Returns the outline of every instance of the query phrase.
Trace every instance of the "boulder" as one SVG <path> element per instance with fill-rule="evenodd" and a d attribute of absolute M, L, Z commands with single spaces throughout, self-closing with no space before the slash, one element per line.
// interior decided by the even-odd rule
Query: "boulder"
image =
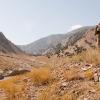
<path fill-rule="evenodd" d="M 4 76 L 2 75 L 0 75 L 0 80 L 4 79 Z"/>
<path fill-rule="evenodd" d="M 20 75 L 31 71 L 24 69 L 20 70 L 22 69 L 18 70 L 14 70 L 11 72 L 10 72 L 8 76 L 11 76 Z"/>
<path fill-rule="evenodd" d="M 31 69 L 29 68 L 21 68 L 17 69 L 11 69 L 4 71 L 4 75 L 5 77 L 12 76 L 20 75 L 31 71 Z"/>

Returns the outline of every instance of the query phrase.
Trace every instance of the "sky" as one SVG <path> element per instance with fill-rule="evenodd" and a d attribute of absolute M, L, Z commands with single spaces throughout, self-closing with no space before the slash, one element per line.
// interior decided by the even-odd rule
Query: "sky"
<path fill-rule="evenodd" d="M 21 45 L 28 44 L 43 37 L 53 34 L 62 34 L 77 28 L 80 27 L 85 26 L 89 26 L 94 25 L 100 22 L 100 0 L 0 0 L 0 31 L 3 32 L 6 37 L 14 43 L 18 45 Z"/>

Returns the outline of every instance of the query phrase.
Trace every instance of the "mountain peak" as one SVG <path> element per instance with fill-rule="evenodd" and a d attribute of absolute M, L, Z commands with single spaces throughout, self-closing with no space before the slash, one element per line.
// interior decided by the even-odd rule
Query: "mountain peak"
<path fill-rule="evenodd" d="M 69 44 L 67 45 L 73 44 L 80 39 L 81 39 L 84 34 L 89 30 L 93 28 L 93 26 L 83 26 L 85 27 L 81 27 L 77 29 L 71 31 L 65 34 L 57 34 L 48 36 L 44 38 L 42 38 L 32 43 L 27 45 L 19 46 L 20 48 L 21 49 L 27 53 L 35 55 L 36 55 L 40 54 L 38 55 L 45 54 L 43 53 L 49 50 L 53 49 L 54 46 L 54 49 L 56 45 L 60 43 L 63 45 L 66 44 L 64 45 Z"/>
<path fill-rule="evenodd" d="M 21 53 L 22 51 L 18 48 L 10 41 L 6 38 L 2 32 L 0 32 L 0 52 L 7 53 Z"/>

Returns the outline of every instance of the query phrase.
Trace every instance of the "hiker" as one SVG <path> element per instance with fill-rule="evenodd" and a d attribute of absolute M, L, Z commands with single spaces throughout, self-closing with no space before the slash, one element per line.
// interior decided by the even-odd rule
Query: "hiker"
<path fill-rule="evenodd" d="M 100 22 L 97 26 L 96 24 L 95 33 L 95 35 L 98 35 L 98 48 L 100 48 Z"/>

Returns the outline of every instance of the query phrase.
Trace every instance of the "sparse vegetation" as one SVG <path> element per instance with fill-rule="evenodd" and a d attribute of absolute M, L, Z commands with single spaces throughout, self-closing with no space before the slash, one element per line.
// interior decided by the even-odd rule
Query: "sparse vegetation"
<path fill-rule="evenodd" d="M 39 100 L 77 100 L 77 95 L 76 95 L 73 93 L 66 93 L 62 95 L 60 95 L 58 91 L 59 91 L 59 87 L 57 87 L 56 83 L 52 85 L 47 87 L 48 88 L 44 90 L 39 97 Z M 49 98 L 48 99 L 48 97 L 49 97 Z"/>
<path fill-rule="evenodd" d="M 73 94 L 66 94 L 62 96 L 61 100 L 77 100 L 77 95 Z"/>
<path fill-rule="evenodd" d="M 0 82 L 0 89 L 3 89 L 5 92 L 7 96 L 8 100 L 18 100 L 22 98 L 26 100 L 27 100 L 27 98 L 24 94 L 25 90 L 25 84 L 23 83 L 19 84 L 17 83 L 18 79 L 17 81 L 18 78 L 14 77 L 13 79 L 3 80 L 5 81 Z"/>
<path fill-rule="evenodd" d="M 34 69 L 30 72 L 26 73 L 22 75 L 11 76 L 11 79 L 4 80 L 0 82 L 0 89 L 2 89 L 5 93 L 8 100 L 19 100 L 20 97 L 20 99 L 29 100 L 33 96 L 38 98 L 38 100 L 75 100 L 85 94 L 91 91 L 94 93 L 99 97 L 100 89 L 99 83 L 94 82 L 94 68 L 98 65 L 100 64 L 100 51 L 96 49 L 87 49 L 89 50 L 80 53 L 76 55 L 69 57 L 56 57 L 56 55 L 51 56 L 49 60 L 48 58 L 43 56 L 30 58 L 32 57 L 30 56 L 29 58 L 21 57 L 16 56 L 16 58 L 10 57 L 12 56 L 7 56 L 6 59 L 3 55 L 0 60 L 2 64 L 7 66 L 8 63 L 9 68 L 7 68 L 8 71 L 11 65 L 13 65 L 15 68 L 18 64 L 19 63 L 14 63 L 15 59 L 18 59 L 15 61 L 19 61 L 20 58 L 22 60 L 20 61 L 27 63 L 33 67 L 34 67 L 34 59 L 38 62 L 39 60 L 41 65 L 38 67 L 37 67 L 39 64 L 36 65 L 37 68 L 32 68 Z M 88 65 L 92 65 L 92 67 L 88 69 L 87 66 L 85 66 L 86 64 Z M 87 70 L 82 70 L 83 67 L 84 69 L 84 65 Z M 36 91 L 35 89 L 36 87 Z"/>
<path fill-rule="evenodd" d="M 100 62 L 100 51 L 96 49 L 90 49 L 89 51 L 88 49 L 86 53 L 83 53 L 83 58 L 89 63 L 95 64 L 99 64 Z"/>
<path fill-rule="evenodd" d="M 28 74 L 28 78 L 29 77 L 32 79 L 33 83 L 38 84 L 44 84 L 52 82 L 52 81 L 54 78 L 54 76 L 52 76 L 50 68 L 48 68 L 44 67 L 44 68 L 35 69 L 31 72 Z"/>
<path fill-rule="evenodd" d="M 61 97 L 58 95 L 54 95 L 57 90 L 57 88 L 56 84 L 51 84 L 53 85 L 48 86 L 41 94 L 39 97 L 40 100 L 57 100 Z M 48 97 L 49 97 L 49 98 L 48 99 Z"/>
<path fill-rule="evenodd" d="M 80 79 L 82 78 L 79 73 L 79 70 L 74 68 L 72 69 L 66 70 L 65 74 L 65 78 L 67 81 Z"/>
<path fill-rule="evenodd" d="M 63 52 L 63 48 L 64 48 L 61 43 L 58 43 L 54 49 L 55 49 L 55 54 L 57 54 L 57 57 L 60 57 L 60 53 Z"/>
<path fill-rule="evenodd" d="M 85 78 L 89 79 L 93 79 L 94 75 L 94 73 L 92 69 L 89 69 L 84 72 Z"/>
<path fill-rule="evenodd" d="M 68 60 L 73 61 L 75 62 L 76 61 L 86 61 L 87 63 L 98 64 L 100 63 L 100 51 L 96 49 L 90 49 L 88 50 L 83 52 L 77 55 L 75 55 L 70 59 Z"/>
<path fill-rule="evenodd" d="M 95 14 L 99 15 L 99 2 L 97 6 L 97 1 L 95 0 L 92 3 L 88 1 L 84 2 L 80 0 L 80 2 L 76 2 L 75 0 L 59 0 L 54 0 L 54 2 L 45 0 L 9 0 L 8 2 L 4 2 L 8 0 L 1 0 L 1 4 L 0 9 L 1 13 L 0 22 L 0 28 L 9 34 L 0 32 L 0 100 L 100 100 L 100 23 L 96 26 L 84 26 L 80 25 L 85 20 L 83 19 L 87 17 L 82 18 L 78 14 L 84 12 L 84 16 L 86 8 L 81 8 L 85 5 L 90 8 L 89 4 L 95 8 L 87 10 L 92 11 L 96 8 L 97 10 Z M 13 43 L 14 41 L 18 43 L 22 40 L 24 44 L 30 40 L 25 39 L 28 37 L 30 38 L 31 36 L 35 38 L 41 37 L 43 37 L 29 44 L 25 45 L 16 45 Z M 79 25 L 75 25 L 70 28 L 67 32 L 59 34 L 58 29 L 59 27 L 60 32 L 65 31 L 68 27 L 70 25 L 74 22 L 74 23 L 79 22 Z M 17 32 L 21 33 L 22 32 L 25 34 L 21 35 L 20 33 L 18 40 L 11 37 L 18 37 Z M 17 35 L 10 36 L 11 27 L 13 28 L 12 32 L 13 32 Z M 89 14 L 92 15 L 91 13 L 86 12 L 86 16 L 90 17 Z M 31 32 L 41 33 L 36 36 Z M 7 39 L 5 35 L 9 38 L 12 38 L 13 42 Z M 78 15 L 80 19 L 75 21 L 75 19 Z M 43 35 L 47 36 L 46 31 L 50 36 L 45 37 Z M 58 34 L 50 35 L 54 32 Z M 93 22 L 89 21 L 88 25 Z M 65 18 L 68 14 L 68 19 Z M 75 3 L 75 7 L 74 5 L 72 1 Z M 23 38 L 20 41 L 19 38 Z M 71 12 L 71 17 L 69 16 Z M 53 23 L 55 25 L 50 25 Z M 67 1 L 71 1 L 72 2 L 67 2 Z M 73 13 L 72 11 L 76 11 Z"/>

